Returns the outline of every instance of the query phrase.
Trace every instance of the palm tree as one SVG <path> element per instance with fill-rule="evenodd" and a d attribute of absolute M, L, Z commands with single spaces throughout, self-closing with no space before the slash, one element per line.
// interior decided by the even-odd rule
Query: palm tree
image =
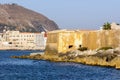
<path fill-rule="evenodd" d="M 111 30 L 111 24 L 107 22 L 106 24 L 105 22 L 102 29 L 105 30 Z"/>

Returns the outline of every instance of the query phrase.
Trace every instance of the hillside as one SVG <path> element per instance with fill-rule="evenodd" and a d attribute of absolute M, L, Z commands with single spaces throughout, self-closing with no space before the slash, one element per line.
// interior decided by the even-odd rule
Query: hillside
<path fill-rule="evenodd" d="M 49 19 L 43 15 L 39 13 L 33 11 L 25 8 L 16 4 L 0 4 L 0 32 L 4 31 L 3 30 L 3 29 L 12 30 L 18 30 L 22 32 L 40 32 L 44 30 L 48 30 L 49 31 L 59 29 L 56 23 L 53 21 Z"/>

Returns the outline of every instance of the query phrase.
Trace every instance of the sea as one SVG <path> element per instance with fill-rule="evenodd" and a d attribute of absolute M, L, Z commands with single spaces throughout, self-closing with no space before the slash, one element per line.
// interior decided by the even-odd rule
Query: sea
<path fill-rule="evenodd" d="M 61 62 L 51 62 L 43 60 L 39 60 L 23 59 L 18 59 L 12 58 L 10 57 L 15 55 L 18 56 L 32 53 L 33 52 L 42 52 L 40 51 L 12 51 L 8 50 L 6 51 L 0 51 L 0 80 L 120 80 L 120 70 L 116 70 L 115 68 L 102 67 L 96 66 L 92 66 L 80 64 L 75 63 Z"/>

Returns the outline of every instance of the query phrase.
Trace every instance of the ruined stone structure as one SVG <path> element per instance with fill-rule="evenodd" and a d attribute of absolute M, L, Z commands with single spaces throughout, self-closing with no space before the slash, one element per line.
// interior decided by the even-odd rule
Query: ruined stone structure
<path fill-rule="evenodd" d="M 87 31 L 83 31 L 75 30 L 77 31 L 61 30 L 48 32 L 47 42 L 45 54 L 50 54 L 61 53 L 65 53 L 70 50 L 73 49 L 77 49 L 82 46 L 82 47 L 86 47 L 91 50 L 93 50 L 103 47 L 112 47 L 114 48 L 119 46 L 120 44 L 120 29 L 116 30 L 97 30 Z"/>

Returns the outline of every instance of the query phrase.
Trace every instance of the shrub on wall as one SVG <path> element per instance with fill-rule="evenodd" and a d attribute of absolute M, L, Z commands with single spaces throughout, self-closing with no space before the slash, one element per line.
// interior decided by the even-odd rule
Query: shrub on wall
<path fill-rule="evenodd" d="M 88 48 L 86 47 L 79 47 L 78 50 L 83 51 L 88 50 Z"/>
<path fill-rule="evenodd" d="M 98 50 L 103 50 L 114 49 L 112 47 L 102 47 L 97 50 L 100 51 Z"/>
<path fill-rule="evenodd" d="M 106 24 L 105 22 L 102 29 L 105 30 L 111 30 L 111 24 L 107 22 Z"/>

